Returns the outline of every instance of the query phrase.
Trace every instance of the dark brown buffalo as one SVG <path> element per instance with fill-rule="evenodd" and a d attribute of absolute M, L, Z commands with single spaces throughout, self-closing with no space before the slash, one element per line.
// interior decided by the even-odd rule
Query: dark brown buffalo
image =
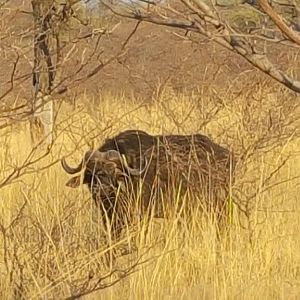
<path fill-rule="evenodd" d="M 82 183 L 87 185 L 96 203 L 101 205 L 102 211 L 110 222 L 114 231 L 131 218 L 134 212 L 142 214 L 149 209 L 154 209 L 155 216 L 163 216 L 166 203 L 175 206 L 176 199 L 181 198 L 188 193 L 192 193 L 194 199 L 202 199 L 208 207 L 217 210 L 219 215 L 224 214 L 229 194 L 229 188 L 232 181 L 232 175 L 234 164 L 232 153 L 228 150 L 215 143 L 205 136 L 200 134 L 188 135 L 160 135 L 154 136 L 139 130 L 128 130 L 121 133 L 112 138 L 107 140 L 96 150 L 87 151 L 79 165 L 75 168 L 71 167 L 62 158 L 62 165 L 65 171 L 70 174 L 77 174 L 84 169 Z M 70 187 L 78 187 L 81 182 L 81 176 L 77 175 L 69 180 L 66 185 Z M 176 197 L 179 192 L 182 197 Z"/>

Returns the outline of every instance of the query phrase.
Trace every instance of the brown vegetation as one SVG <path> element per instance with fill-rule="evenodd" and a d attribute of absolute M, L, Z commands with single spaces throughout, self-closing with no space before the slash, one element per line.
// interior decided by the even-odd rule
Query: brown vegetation
<path fill-rule="evenodd" d="M 104 289 L 116 280 L 123 280 L 117 285 L 94 297 L 130 298 L 175 297 L 195 297 L 224 298 L 228 295 L 241 295 L 246 298 L 257 297 L 258 293 L 266 298 L 277 297 L 282 293 L 292 298 L 298 294 L 299 243 L 298 232 L 299 220 L 298 189 L 299 163 L 298 142 L 293 137 L 296 133 L 293 126 L 288 129 L 294 115 L 299 116 L 297 108 L 289 108 L 294 112 L 288 117 L 288 112 L 277 106 L 281 99 L 266 97 L 268 86 L 251 86 L 237 97 L 234 93 L 227 95 L 219 105 L 218 113 L 212 117 L 209 110 L 217 105 L 214 95 L 208 98 L 171 96 L 166 89 L 152 104 L 142 105 L 135 99 L 103 97 L 101 105 L 93 105 L 93 114 L 78 109 L 71 115 L 71 107 L 66 105 L 62 108 L 59 121 L 59 137 L 50 155 L 28 170 L 31 175 L 22 176 L 16 182 L 1 189 L 1 210 L 2 241 L 4 246 L 1 283 L 1 292 L 4 299 L 13 292 L 28 298 L 41 297 L 67 297 Z M 189 133 L 200 131 L 215 138 L 218 143 L 232 145 L 236 153 L 245 153 L 246 164 L 238 168 L 237 181 L 232 188 L 242 191 L 242 208 L 247 209 L 250 214 L 248 219 L 233 205 L 230 231 L 217 242 L 213 222 L 198 209 L 187 219 L 189 228 L 174 215 L 165 220 L 150 219 L 150 228 L 147 233 L 143 223 L 136 223 L 134 227 L 128 227 L 119 243 L 115 244 L 108 239 L 109 247 L 105 246 L 104 234 L 105 228 L 87 189 L 73 190 L 67 189 L 64 184 L 68 178 L 59 163 L 48 169 L 49 159 L 54 162 L 63 155 L 70 153 L 74 158 L 68 160 L 73 164 L 81 160 L 83 150 L 88 149 L 87 142 L 93 140 L 100 141 L 120 131 L 137 126 L 153 134 L 182 132 Z M 18 133 L 14 128 L 11 134 L 3 136 L 1 163 L 4 167 L 0 177 L 4 179 L 13 166 L 21 166 L 31 147 L 28 140 L 29 132 L 25 128 Z M 271 112 L 274 123 L 269 123 L 267 107 L 271 100 L 273 104 Z M 114 265 L 106 265 L 112 252 L 117 256 Z M 278 142 L 277 134 L 290 136 L 282 144 Z M 283 132 L 276 118 L 281 118 L 286 124 Z M 268 129 L 274 138 L 264 138 Z M 78 99 L 87 107 L 88 99 Z M 133 270 L 132 277 L 123 278 Z M 281 168 L 279 172 L 270 177 L 275 170 Z M 182 199 L 174 198 L 175 204 Z M 286 94 L 285 99 L 293 100 Z M 207 117 L 211 121 L 203 122 Z"/>
<path fill-rule="evenodd" d="M 0 132 L 0 299 L 34 299 L 46 298 L 75 299 L 81 296 L 85 299 L 196 299 L 261 298 L 266 299 L 297 298 L 300 292 L 299 219 L 299 165 L 300 104 L 298 95 L 257 70 L 242 57 L 221 47 L 206 37 L 176 29 L 116 17 L 105 19 L 105 29 L 98 21 L 84 26 L 81 19 L 67 24 L 62 39 L 62 93 L 53 93 L 55 101 L 55 139 L 47 149 L 43 140 L 34 145 L 30 143 L 28 120 L 33 114 L 27 107 L 32 97 L 33 39 L 34 35 L 30 1 L 0 1 L 1 22 L 0 27 Z M 107 231 L 87 189 L 70 190 L 65 187 L 67 177 L 58 161 L 65 155 L 71 164 L 78 162 L 86 150 L 94 149 L 106 139 L 121 131 L 136 128 L 154 134 L 203 134 L 234 153 L 237 160 L 234 182 L 230 182 L 228 229 L 219 237 L 216 231 L 215 220 L 201 208 L 193 210 L 191 215 L 171 211 L 185 200 L 175 187 L 170 195 L 162 195 L 161 200 L 171 200 L 175 205 L 168 209 L 169 217 L 161 220 L 150 217 L 147 225 L 139 220 L 126 227 L 120 240 L 116 242 Z M 249 37 L 246 28 L 241 31 L 235 27 L 234 31 L 266 53 L 274 65 L 294 79 L 299 78 L 298 47 L 278 38 L 278 30 L 274 39 L 262 38 L 261 34 Z M 221 22 L 226 16 L 231 23 L 228 11 L 220 11 Z M 197 193 L 191 193 L 191 200 L 197 201 Z M 234 22 L 224 26 L 230 31 Z"/>

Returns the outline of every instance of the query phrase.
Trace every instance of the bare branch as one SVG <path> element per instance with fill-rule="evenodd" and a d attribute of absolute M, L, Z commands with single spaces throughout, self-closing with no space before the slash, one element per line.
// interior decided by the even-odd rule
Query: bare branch
<path fill-rule="evenodd" d="M 147 22 L 159 25 L 182 29 L 198 33 L 204 36 L 235 53 L 239 54 L 241 56 L 251 64 L 263 72 L 290 89 L 300 94 L 300 81 L 295 80 L 272 64 L 265 53 L 259 53 L 251 42 L 242 36 L 238 35 L 230 29 L 226 23 L 221 21 L 213 12 L 208 5 L 207 5 L 200 0 L 192 0 L 194 1 L 180 0 L 191 12 L 188 14 L 183 14 L 178 12 L 177 17 L 167 15 L 169 9 L 165 9 L 162 5 L 161 9 L 165 11 L 164 16 L 139 10 L 122 9 L 121 5 L 115 6 L 105 0 L 101 0 L 101 3 L 111 10 L 114 13 L 120 16 Z M 207 24 L 211 24 L 212 28 L 207 26 Z M 177 12 L 173 8 L 172 12 Z"/>
<path fill-rule="evenodd" d="M 293 30 L 289 27 L 287 25 L 283 20 L 282 17 L 277 14 L 270 5 L 267 0 L 258 0 L 259 3 L 264 12 L 268 15 L 279 29 L 291 40 L 297 44 L 300 45 L 300 35 L 298 34 Z"/>

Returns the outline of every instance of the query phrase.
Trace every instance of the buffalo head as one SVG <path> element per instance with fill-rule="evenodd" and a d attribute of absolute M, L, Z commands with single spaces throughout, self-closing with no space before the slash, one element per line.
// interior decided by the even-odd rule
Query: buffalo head
<path fill-rule="evenodd" d="M 125 158 L 117 150 L 111 150 L 104 152 L 97 150 L 88 150 L 85 154 L 79 165 L 76 167 L 69 166 L 64 158 L 61 161 L 63 169 L 69 174 L 76 174 L 84 170 L 82 183 L 87 184 L 92 194 L 94 200 L 112 199 L 116 195 L 116 191 L 121 181 L 123 181 L 126 177 L 139 176 L 146 170 L 146 164 L 142 170 L 129 167 Z M 69 187 L 77 188 L 81 182 L 81 176 L 77 175 L 69 180 L 66 184 Z"/>

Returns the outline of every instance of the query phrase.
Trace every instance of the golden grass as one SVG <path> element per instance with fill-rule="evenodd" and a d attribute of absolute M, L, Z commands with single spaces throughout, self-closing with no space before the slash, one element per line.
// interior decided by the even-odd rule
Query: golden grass
<path fill-rule="evenodd" d="M 151 220 L 149 233 L 145 235 L 145 227 L 140 223 L 140 235 L 135 237 L 131 228 L 124 236 L 123 244 L 137 247 L 138 251 L 118 258 L 113 266 L 105 261 L 104 256 L 116 245 L 105 246 L 98 214 L 86 188 L 75 190 L 68 189 L 64 184 L 68 177 L 58 163 L 43 170 L 39 169 L 64 155 L 74 153 L 68 160 L 73 163 L 78 162 L 82 153 L 94 138 L 96 147 L 106 137 L 128 128 L 138 128 L 153 133 L 189 133 L 201 131 L 213 137 L 219 142 L 229 142 L 221 132 L 241 129 L 238 122 L 241 115 L 237 109 L 223 102 L 224 108 L 207 123 L 203 122 L 215 104 L 211 99 L 186 98 L 179 95 L 175 97 L 166 92 L 152 104 L 139 102 L 109 95 L 101 97 L 101 104 L 87 104 L 91 99 L 82 99 L 76 108 L 64 105 L 59 114 L 58 137 L 51 154 L 30 169 L 31 174 L 23 176 L 0 190 L 0 295 L 1 299 L 15 299 L 23 297 L 27 299 L 63 299 L 87 290 L 100 278 L 115 268 L 123 271 L 139 257 L 144 261 L 131 276 L 126 276 L 117 284 L 87 295 L 81 299 L 299 299 L 300 291 L 300 210 L 297 182 L 287 182 L 257 196 L 253 227 L 250 231 L 239 226 L 236 213 L 228 234 L 217 240 L 214 226 L 199 212 L 195 212 L 190 221 L 190 227 L 179 225 L 176 218 L 165 220 Z M 28 129 L 18 129 L 3 135 L 0 156 L 1 178 L 5 178 L 14 164 L 20 165 L 31 150 Z M 257 175 L 261 179 L 270 165 L 275 165 L 280 156 L 289 151 L 297 148 L 297 143 L 291 142 L 273 153 L 259 156 L 261 160 L 247 176 Z M 300 160 L 295 154 L 281 171 L 279 177 L 287 179 L 299 174 Z M 123 276 L 119 271 L 102 282 L 107 283 Z M 261 220 L 262 216 L 266 217 L 261 225 L 254 222 Z M 40 149 L 33 155 L 38 156 L 44 150 Z"/>

